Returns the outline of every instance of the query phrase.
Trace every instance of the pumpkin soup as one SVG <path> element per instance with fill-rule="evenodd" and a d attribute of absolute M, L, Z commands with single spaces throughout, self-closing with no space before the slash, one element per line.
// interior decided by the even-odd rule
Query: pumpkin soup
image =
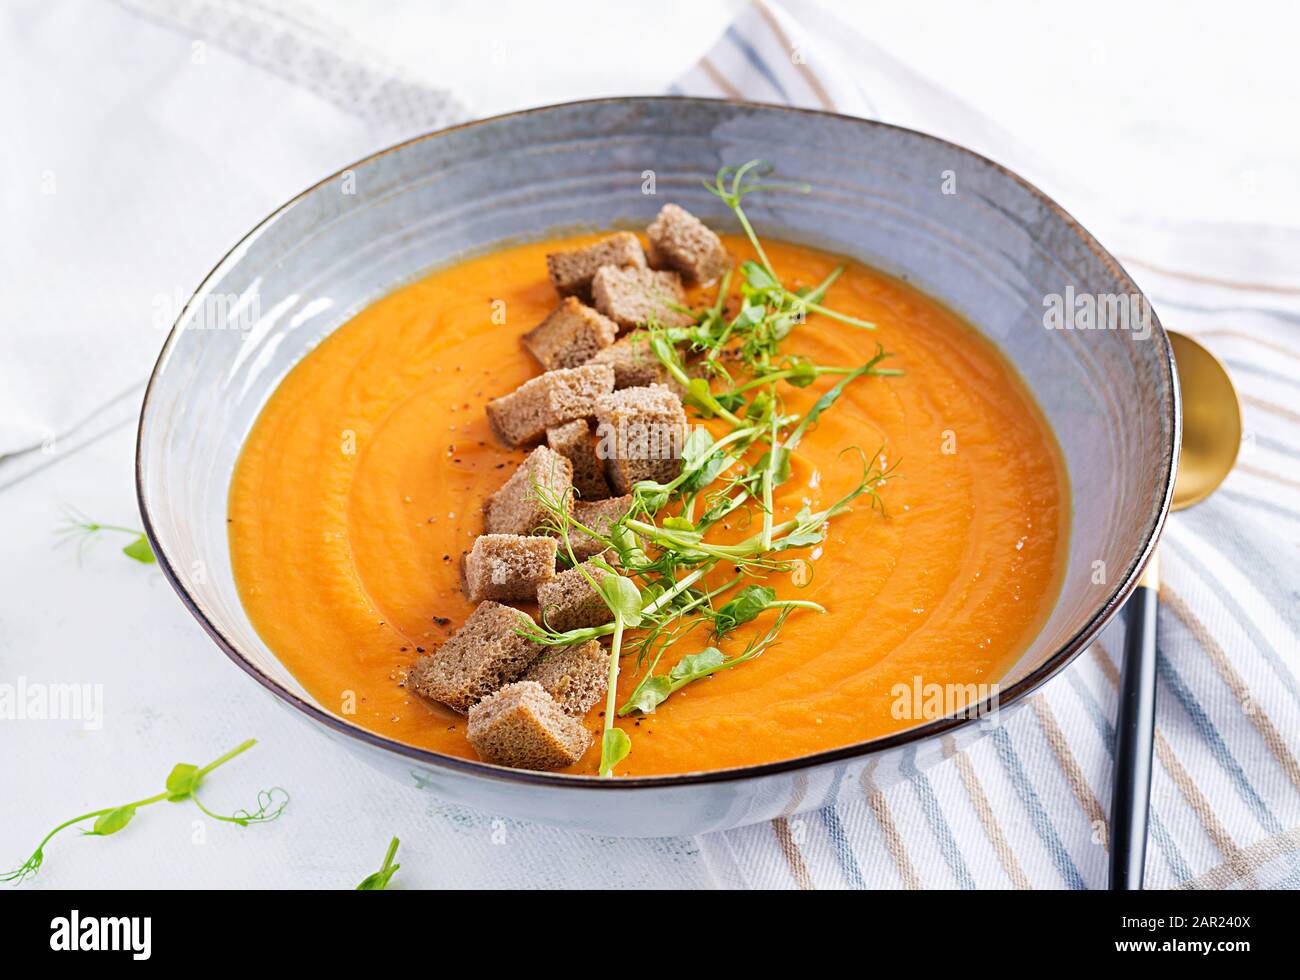
<path fill-rule="evenodd" d="M 723 236 L 732 272 L 717 285 L 691 285 L 693 254 L 678 260 L 687 293 L 657 298 L 658 317 L 637 306 L 658 275 L 638 260 L 566 287 L 581 263 L 560 261 L 594 245 L 641 253 L 638 243 L 588 236 L 512 247 L 437 271 L 384 297 L 343 325 L 289 373 L 257 419 L 233 475 L 229 506 L 232 563 L 243 603 L 267 645 L 323 706 L 378 734 L 450 755 L 470 757 L 495 754 L 512 746 L 492 736 L 502 717 L 525 718 L 560 734 L 516 764 L 594 775 L 606 754 L 620 776 L 681 773 L 776 761 L 859 742 L 923 721 L 912 694 L 924 685 L 995 685 L 1031 641 L 1057 595 L 1066 544 L 1068 487 L 1052 434 L 1012 367 L 962 319 L 902 281 L 809 247 Z M 671 411 L 684 401 L 691 428 L 668 473 L 564 462 L 562 488 L 548 495 L 544 485 L 588 433 L 567 420 L 550 442 L 538 433 L 558 395 L 528 382 L 540 376 L 565 381 L 568 399 L 596 384 L 592 412 Z M 455 675 L 457 710 L 420 695 L 407 677 L 416 664 L 433 663 L 449 642 L 486 648 L 526 680 L 492 694 Z M 562 595 L 566 574 L 577 589 L 596 588 L 596 623 L 616 618 L 619 658 L 614 698 L 603 696 L 615 625 L 575 627 L 525 600 L 536 591 Z M 580 365 L 627 327 L 631 324 L 658 324 L 643 339 L 646 377 L 626 379 Z M 605 482 L 609 498 L 647 504 L 575 560 L 594 554 L 581 572 L 565 571 L 569 550 L 594 528 Z M 553 539 L 518 541 L 537 520 L 510 512 L 532 489 Z M 727 334 L 703 372 L 691 330 Z M 763 315 L 775 333 L 747 352 L 732 342 Z M 758 307 L 786 295 L 802 314 L 780 322 Z M 670 245 L 651 236 L 650 267 L 674 266 Z M 516 591 L 513 562 L 549 583 Z M 507 533 L 485 534 L 484 503 Z M 570 365 L 564 359 L 577 343 L 593 345 Z M 560 654 L 587 666 L 547 667 Z M 549 474 L 521 463 L 551 460 Z M 572 682 L 563 697 L 547 678 Z M 593 692 L 572 681 L 584 669 Z M 557 305 L 557 287 L 578 297 Z M 601 582 L 634 583 L 629 593 Z"/>

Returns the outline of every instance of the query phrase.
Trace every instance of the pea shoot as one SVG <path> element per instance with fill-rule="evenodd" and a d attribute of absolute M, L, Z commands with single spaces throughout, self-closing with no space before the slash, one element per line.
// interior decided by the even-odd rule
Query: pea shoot
<path fill-rule="evenodd" d="M 390 842 L 382 864 L 379 870 L 369 875 L 358 884 L 355 890 L 386 890 L 389 882 L 401 865 L 393 861 L 401 841 L 397 837 L 393 837 Z"/>
<path fill-rule="evenodd" d="M 56 835 L 71 827 L 93 820 L 90 829 L 82 829 L 83 835 L 105 837 L 127 828 L 141 808 L 164 802 L 178 803 L 190 799 L 210 819 L 243 827 L 273 821 L 281 815 L 289 800 L 288 794 L 280 787 L 259 791 L 257 809 L 240 809 L 229 815 L 218 814 L 209 809 L 200 801 L 197 792 L 205 777 L 254 746 L 257 740 L 250 739 L 202 767 L 179 762 L 169 774 L 161 792 L 130 802 L 106 807 L 78 815 L 55 826 L 41 841 L 28 859 L 18 868 L 0 875 L 0 881 L 18 884 L 37 874 L 44 862 L 45 849 Z"/>

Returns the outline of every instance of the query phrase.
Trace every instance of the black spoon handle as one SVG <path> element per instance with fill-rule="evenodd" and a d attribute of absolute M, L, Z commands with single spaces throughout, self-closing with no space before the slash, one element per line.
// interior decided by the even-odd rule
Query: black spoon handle
<path fill-rule="evenodd" d="M 1123 665 L 1120 681 L 1110 831 L 1110 890 L 1138 890 L 1142 888 L 1147 840 L 1156 699 L 1156 630 L 1158 587 L 1157 559 L 1154 554 L 1139 585 L 1127 603 Z"/>

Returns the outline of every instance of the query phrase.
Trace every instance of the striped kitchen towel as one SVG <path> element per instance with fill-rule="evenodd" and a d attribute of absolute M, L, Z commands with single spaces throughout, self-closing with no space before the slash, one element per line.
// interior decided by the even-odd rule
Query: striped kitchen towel
<path fill-rule="evenodd" d="M 1057 197 L 1121 257 L 1168 325 L 1196 337 L 1226 361 L 1241 395 L 1246 433 L 1237 467 L 1214 498 L 1170 519 L 1162 544 L 1158 726 L 1147 888 L 1300 887 L 1300 474 L 1300 229 L 1155 224 L 1106 214 L 1104 208 L 968 106 L 922 79 L 818 7 L 796 1 L 752 3 L 673 91 L 684 94 L 781 103 L 876 118 L 951 138 L 1016 169 Z M 1105 888 L 1107 831 L 1122 623 L 1114 623 L 1088 652 L 975 745 L 924 771 L 903 763 L 908 779 L 881 791 L 871 776 L 839 788 L 837 802 L 818 811 L 700 839 L 701 852 L 718 884 L 725 887 Z"/>

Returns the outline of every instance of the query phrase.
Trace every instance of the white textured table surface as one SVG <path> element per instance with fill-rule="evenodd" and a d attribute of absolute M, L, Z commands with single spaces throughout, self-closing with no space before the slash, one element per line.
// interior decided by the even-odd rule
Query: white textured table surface
<path fill-rule="evenodd" d="M 51 846 L 37 886 L 349 887 L 377 865 L 390 834 L 403 837 L 401 881 L 406 885 L 482 885 L 501 881 L 500 848 L 512 847 L 510 826 L 467 820 L 425 795 L 382 778 L 308 730 L 234 670 L 197 628 L 156 569 L 130 563 L 106 540 L 79 555 L 54 537 L 67 503 L 102 521 L 136 526 L 130 426 L 119 426 L 88 447 L 52 454 L 49 465 L 10 486 L 0 464 L 0 681 L 103 684 L 104 721 L 95 731 L 76 721 L 0 721 L 0 867 L 19 862 L 52 823 L 83 810 L 153 793 L 175 761 L 203 762 L 250 735 L 263 743 L 210 782 L 209 805 L 228 810 L 250 802 L 258 787 L 279 783 L 293 795 L 289 810 L 279 823 L 247 830 L 204 825 L 191 807 L 155 807 L 140 814 L 140 831 L 104 841 L 66 836 Z M 845 4 L 843 13 L 880 44 L 988 111 L 1035 150 L 1117 204 L 1167 215 L 1300 223 L 1300 129 L 1293 124 L 1300 83 L 1293 52 L 1294 15 L 1280 5 L 1234 4 L 1229 25 L 1217 3 L 1137 4 L 1096 1 L 1070 5 L 1037 3 Z M 390 0 L 336 6 L 315 0 L 307 6 L 426 80 L 452 88 L 479 113 L 597 94 L 661 91 L 710 45 L 736 5 L 668 1 L 653 6 L 518 3 L 507 17 L 494 5 L 460 2 L 431 5 Z M 708 869 L 686 843 L 605 841 L 610 867 L 639 869 L 614 884 L 708 885 Z M 42 169 L 37 149 L 8 139 L 5 165 L 25 180 Z M 47 255 L 51 270 L 72 264 L 77 242 Z M 574 881 L 591 881 L 590 869 L 574 868 Z M 10 228 L 8 237 L 21 239 L 34 229 Z M 77 286 L 73 265 L 64 285 Z"/>

